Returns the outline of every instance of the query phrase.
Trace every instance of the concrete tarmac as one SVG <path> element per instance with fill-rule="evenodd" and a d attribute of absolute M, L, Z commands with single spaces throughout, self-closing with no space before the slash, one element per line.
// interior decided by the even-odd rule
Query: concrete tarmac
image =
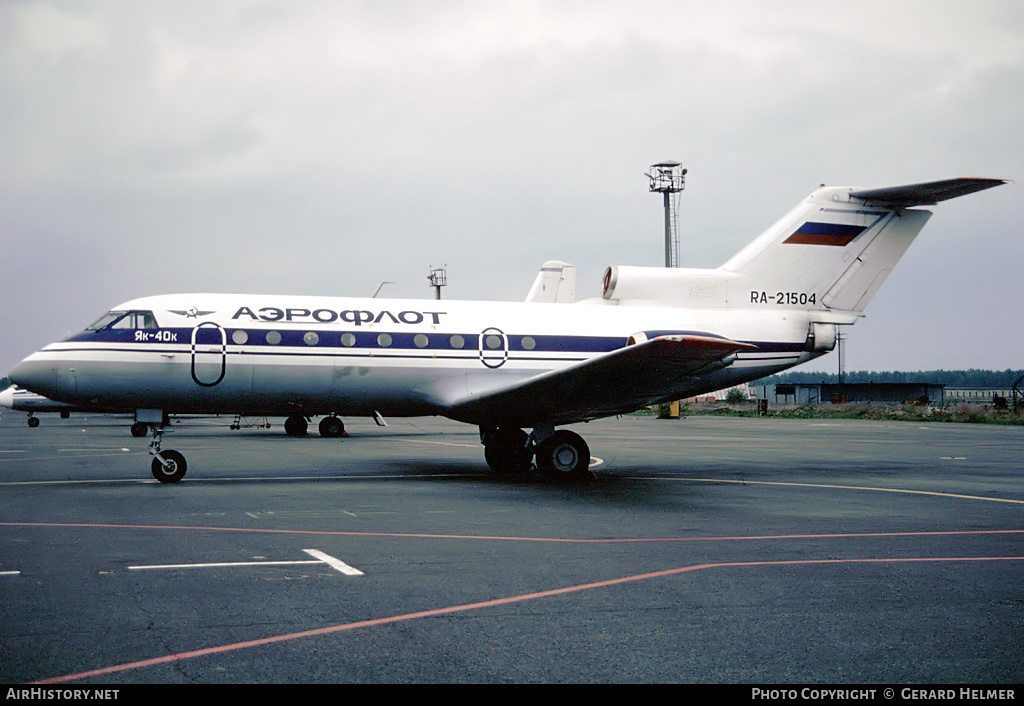
<path fill-rule="evenodd" d="M 152 480 L 146 439 L 131 438 L 125 417 L 42 415 L 39 428 L 27 428 L 24 414 L 6 411 L 0 422 L 0 682 L 87 684 L 170 683 L 528 683 L 1019 684 L 1023 681 L 1024 589 L 1024 427 L 860 421 L 623 417 L 574 426 L 591 444 L 593 479 L 577 484 L 489 473 L 475 428 L 439 419 L 392 419 L 384 429 L 369 420 L 347 419 L 348 439 L 288 438 L 277 418 L 272 428 L 228 429 L 229 419 L 186 419 L 165 436 L 164 446 L 184 453 L 190 469 L 181 484 L 163 485 Z"/>

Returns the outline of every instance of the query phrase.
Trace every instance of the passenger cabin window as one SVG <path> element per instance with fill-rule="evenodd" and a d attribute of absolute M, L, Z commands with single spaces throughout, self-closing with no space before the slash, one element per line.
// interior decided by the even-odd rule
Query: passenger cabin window
<path fill-rule="evenodd" d="M 92 331 L 135 329 L 159 329 L 158 325 L 151 311 L 110 311 L 85 330 Z"/>

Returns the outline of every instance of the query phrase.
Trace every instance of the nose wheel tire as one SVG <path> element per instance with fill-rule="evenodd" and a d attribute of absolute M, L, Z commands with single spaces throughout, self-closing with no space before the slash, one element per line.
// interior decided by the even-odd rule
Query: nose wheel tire
<path fill-rule="evenodd" d="M 152 462 L 152 473 L 155 478 L 162 483 L 177 483 L 185 476 L 187 468 L 187 464 L 183 455 L 177 451 L 171 450 L 167 450 L 159 453 L 167 465 L 161 462 L 160 458 L 154 458 Z"/>

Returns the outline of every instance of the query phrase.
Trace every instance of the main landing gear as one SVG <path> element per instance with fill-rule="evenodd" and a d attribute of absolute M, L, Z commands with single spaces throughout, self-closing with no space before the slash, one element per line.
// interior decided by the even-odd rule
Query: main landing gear
<path fill-rule="evenodd" d="M 35 412 L 29 412 L 28 415 L 27 423 L 30 428 L 37 428 L 40 424 L 40 420 L 34 416 Z M 62 419 L 66 419 L 70 418 L 70 413 L 66 411 L 59 412 Z"/>
<path fill-rule="evenodd" d="M 589 477 L 590 453 L 588 445 L 579 434 L 565 429 L 555 430 L 549 426 L 536 428 L 531 435 L 519 428 L 481 428 L 481 441 L 484 446 L 485 461 L 492 470 L 501 472 L 526 473 L 532 469 L 534 460 L 539 472 L 549 477 L 577 480 Z"/>
<path fill-rule="evenodd" d="M 318 429 L 321 436 L 327 438 L 336 438 L 347 437 L 343 421 L 338 417 L 333 414 L 323 418 L 319 423 Z M 309 418 L 299 415 L 292 415 L 286 419 L 284 426 L 286 433 L 290 436 L 296 437 L 307 436 L 308 430 Z"/>
<path fill-rule="evenodd" d="M 331 415 L 323 418 L 318 425 L 320 436 L 327 438 L 335 438 L 346 437 L 345 427 L 343 421 L 336 416 Z"/>

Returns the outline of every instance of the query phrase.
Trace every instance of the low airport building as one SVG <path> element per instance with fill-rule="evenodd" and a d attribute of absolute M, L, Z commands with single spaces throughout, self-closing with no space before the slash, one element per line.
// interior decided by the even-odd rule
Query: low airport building
<path fill-rule="evenodd" d="M 765 400 L 770 404 L 785 404 L 808 405 L 852 403 L 870 403 L 887 404 L 916 403 L 941 406 L 948 401 L 945 396 L 945 386 L 941 384 L 925 383 L 776 383 L 778 384 L 750 385 L 755 399 Z M 991 395 L 987 400 L 991 402 Z"/>
<path fill-rule="evenodd" d="M 946 386 L 945 391 L 945 400 L 947 404 L 956 404 L 960 403 L 982 405 L 987 406 L 997 404 L 997 400 L 1002 399 L 1004 405 L 1010 400 L 1014 400 L 1014 391 L 1011 386 L 1001 387 L 967 386 Z"/>

